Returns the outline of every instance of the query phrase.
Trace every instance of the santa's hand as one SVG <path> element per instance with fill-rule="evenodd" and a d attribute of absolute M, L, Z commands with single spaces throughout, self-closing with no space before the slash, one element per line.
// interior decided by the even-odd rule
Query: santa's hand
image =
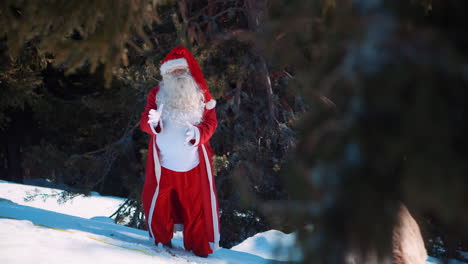
<path fill-rule="evenodd" d="M 194 139 L 195 139 L 195 130 L 196 128 L 192 125 L 187 122 L 188 128 L 186 129 L 186 133 L 185 144 L 189 144 L 190 141 Z"/>
<path fill-rule="evenodd" d="M 161 104 L 161 106 L 157 109 L 156 110 L 152 109 L 149 111 L 148 118 L 148 123 L 154 126 L 156 126 L 160 120 L 162 112 L 163 106 L 163 104 Z"/>

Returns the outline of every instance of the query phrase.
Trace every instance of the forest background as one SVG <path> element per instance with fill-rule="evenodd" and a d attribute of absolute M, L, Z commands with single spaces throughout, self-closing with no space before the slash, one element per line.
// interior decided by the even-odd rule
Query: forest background
<path fill-rule="evenodd" d="M 0 178 L 16 182 L 29 182 L 63 187 L 63 200 L 92 191 L 129 198 L 114 216 L 117 222 L 127 217 L 129 226 L 145 229 L 140 199 L 143 182 L 148 136 L 139 130 L 138 122 L 149 90 L 160 82 L 159 62 L 174 46 L 183 45 L 190 49 L 200 64 L 212 94 L 217 101 L 218 128 L 211 141 L 215 152 L 214 163 L 221 214 L 221 247 L 231 247 L 256 233 L 271 229 L 297 232 L 306 263 L 338 263 L 351 248 L 364 254 L 376 250 L 384 256 L 391 253 L 391 234 L 399 204 L 403 201 L 418 220 L 430 255 L 463 259 L 458 250 L 467 250 L 467 200 L 468 114 L 467 107 L 468 57 L 464 13 L 468 5 L 465 1 L 443 0 L 316 0 L 312 1 L 224 0 L 199 1 L 193 0 L 161 1 L 156 0 L 34 1 L 4 0 L 0 6 Z"/>

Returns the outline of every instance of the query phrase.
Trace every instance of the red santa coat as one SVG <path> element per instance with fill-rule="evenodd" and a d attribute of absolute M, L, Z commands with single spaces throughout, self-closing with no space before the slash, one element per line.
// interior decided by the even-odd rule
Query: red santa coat
<path fill-rule="evenodd" d="M 202 195 L 203 221 L 205 225 L 204 234 L 197 234 L 208 238 L 210 248 L 213 251 L 219 247 L 219 241 L 220 235 L 218 201 L 217 201 L 215 181 L 213 176 L 212 161 L 213 152 L 209 142 L 209 140 L 215 131 L 217 126 L 217 121 L 215 109 L 215 100 L 210 100 L 206 105 L 201 124 L 196 125 L 199 131 L 199 140 L 193 142 L 198 146 L 199 164 L 195 169 L 196 180 L 193 185 L 194 188 L 199 188 Z M 155 227 L 154 210 L 158 201 L 159 185 L 161 178 L 161 169 L 159 151 L 156 141 L 157 135 L 160 132 L 161 126 L 154 128 L 148 123 L 148 114 L 151 109 L 157 109 L 156 95 L 159 90 L 159 86 L 155 86 L 150 92 L 147 98 L 145 110 L 142 114 L 140 124 L 141 129 L 150 135 L 148 150 L 145 182 L 142 194 L 142 200 L 150 236 L 154 238 L 157 242 L 161 242 L 155 235 L 153 231 Z M 174 220 L 175 223 L 183 223 L 179 213 Z M 204 252 L 205 255 L 212 252 Z"/>

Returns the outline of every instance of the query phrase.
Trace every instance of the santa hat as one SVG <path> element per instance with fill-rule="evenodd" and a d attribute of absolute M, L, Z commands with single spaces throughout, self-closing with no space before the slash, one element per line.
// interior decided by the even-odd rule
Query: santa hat
<path fill-rule="evenodd" d="M 190 73 L 200 88 L 203 92 L 206 106 L 207 109 L 212 109 L 216 106 L 216 101 L 212 97 L 209 90 L 200 68 L 196 60 L 189 50 L 182 46 L 177 46 L 167 54 L 165 58 L 161 62 L 160 71 L 162 75 L 166 74 L 177 68 L 181 68 L 185 67 L 189 69 Z"/>

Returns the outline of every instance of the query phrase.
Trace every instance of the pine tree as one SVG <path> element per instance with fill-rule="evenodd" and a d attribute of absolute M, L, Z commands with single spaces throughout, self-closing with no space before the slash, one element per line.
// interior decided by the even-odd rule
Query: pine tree
<path fill-rule="evenodd" d="M 294 177 L 289 176 L 293 198 L 287 212 L 297 216 L 300 242 L 307 263 L 342 263 L 347 253 L 357 249 L 364 257 L 378 251 L 382 263 L 391 253 L 391 235 L 399 202 L 405 203 L 418 218 L 424 231 L 429 252 L 432 241 L 436 240 L 434 233 L 428 232 L 426 221 L 431 220 L 446 237 L 446 256 L 454 257 L 455 244 L 466 239 L 466 194 L 466 161 L 468 141 L 463 135 L 467 134 L 466 87 L 466 34 L 462 34 L 466 24 L 461 11 L 467 4 L 459 1 L 362 1 L 290 1 L 286 6 L 280 1 L 273 1 L 268 31 L 266 35 L 272 56 L 292 71 L 295 78 L 295 85 L 304 91 L 310 110 L 302 122 L 300 140 L 297 151 Z"/>
<path fill-rule="evenodd" d="M 104 76 L 108 87 L 112 79 L 112 73 L 119 65 L 121 61 L 126 65 L 128 61 L 126 44 L 138 50 L 142 50 L 135 36 L 145 40 L 145 45 L 150 45 L 151 43 L 144 31 L 144 26 L 150 26 L 157 19 L 156 4 L 161 1 L 153 0 L 135 0 L 129 1 L 123 0 L 107 1 L 103 0 L 95 1 L 36 1 L 32 2 L 28 1 L 4 0 L 0 5 L 0 37 L 5 38 L 7 43 L 7 54 L 11 57 L 16 58 L 25 43 L 37 39 L 36 46 L 40 54 L 50 53 L 56 65 L 66 64 L 66 68 L 69 73 L 86 64 L 90 65 L 91 72 L 95 71 L 100 64 L 104 64 Z"/>

